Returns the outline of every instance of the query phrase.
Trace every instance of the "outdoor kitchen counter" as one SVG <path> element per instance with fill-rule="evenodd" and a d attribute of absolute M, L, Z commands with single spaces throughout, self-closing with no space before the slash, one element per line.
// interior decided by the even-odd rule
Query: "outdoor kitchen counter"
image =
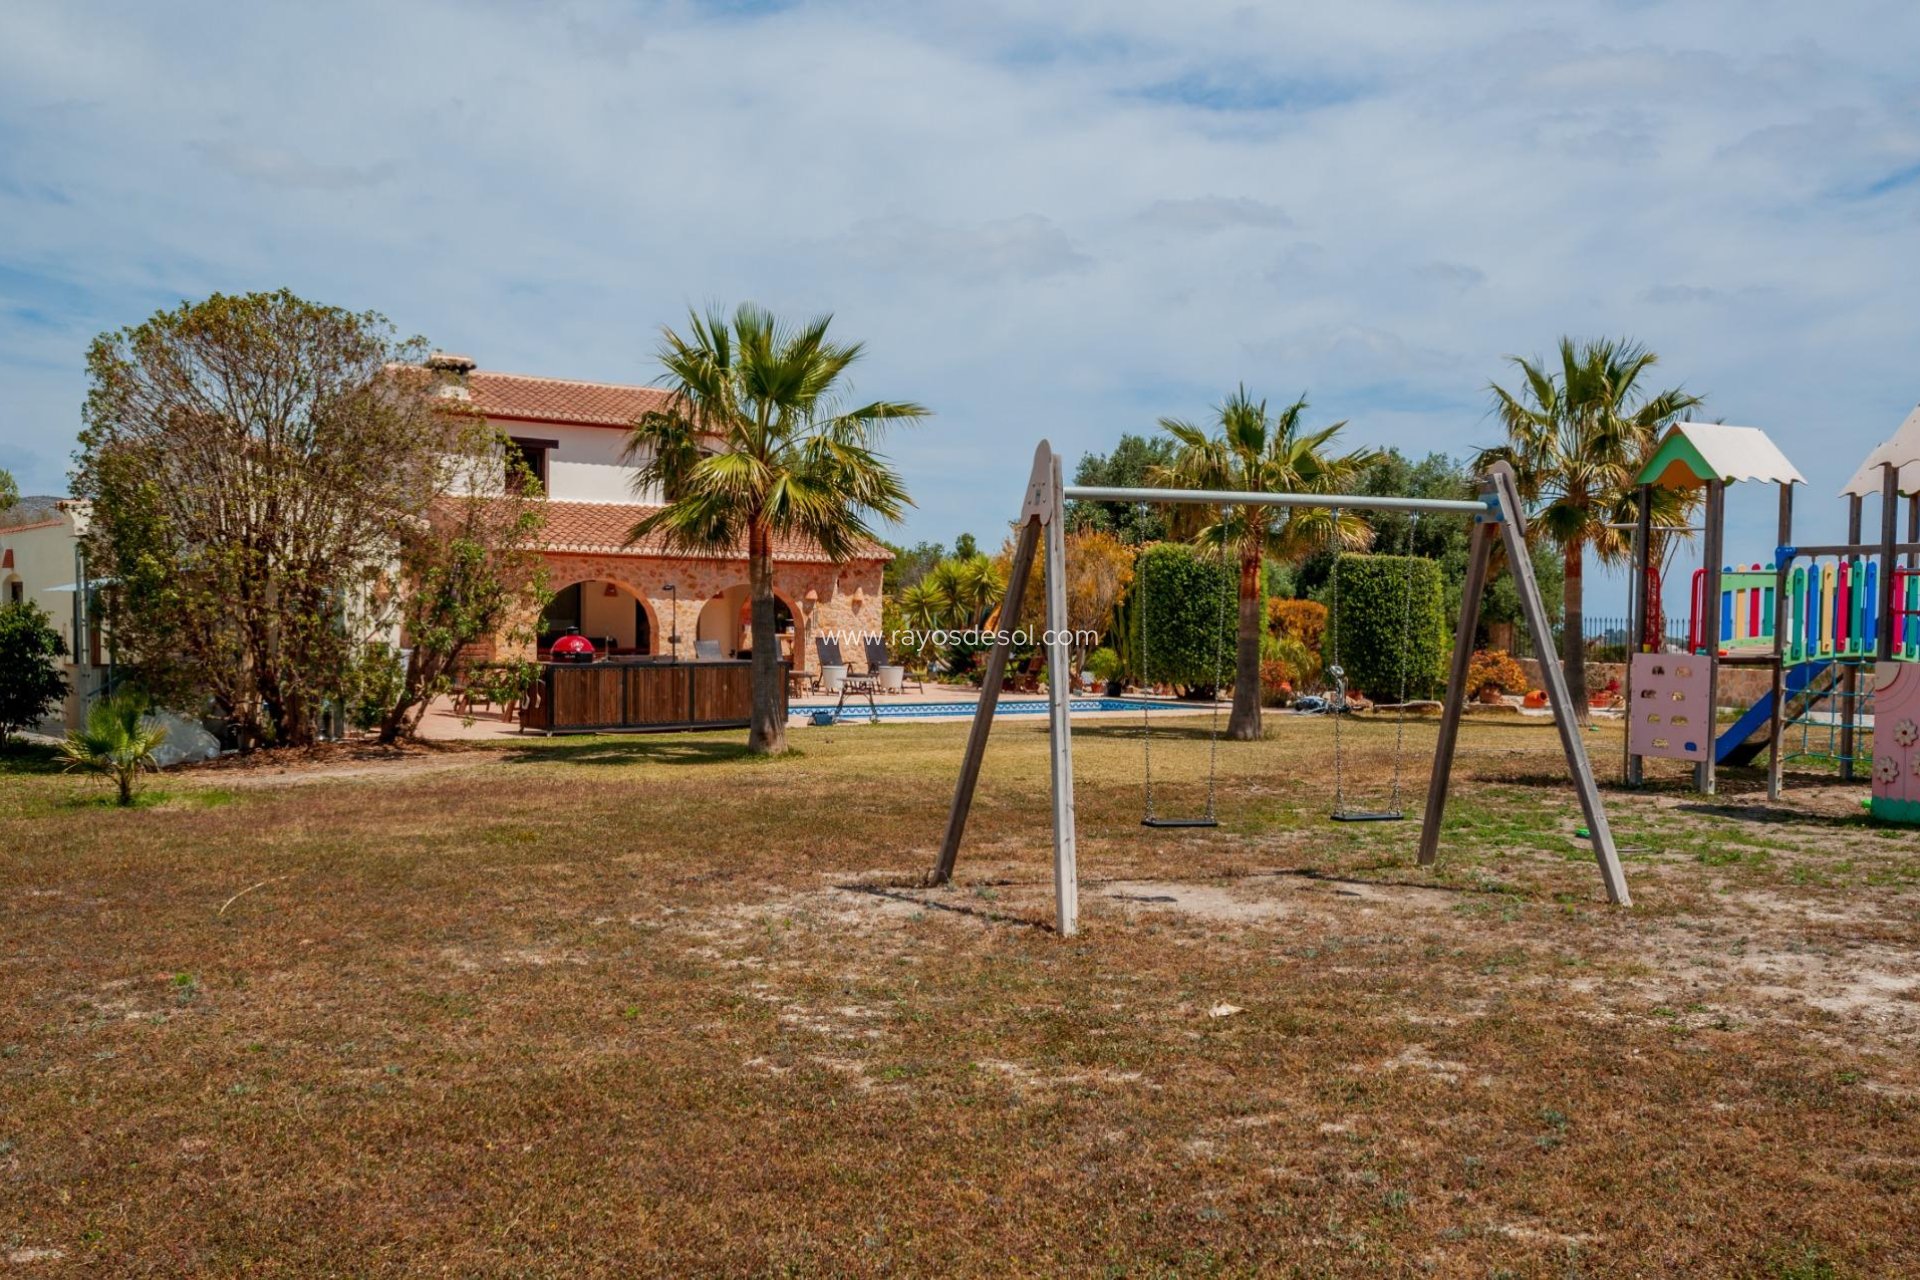
<path fill-rule="evenodd" d="M 610 659 L 583 664 L 547 662 L 522 714 L 521 729 L 540 733 L 635 732 L 748 726 L 751 716 L 751 662 L 744 660 L 659 661 Z M 782 663 L 777 715 L 786 717 L 787 663 Z"/>

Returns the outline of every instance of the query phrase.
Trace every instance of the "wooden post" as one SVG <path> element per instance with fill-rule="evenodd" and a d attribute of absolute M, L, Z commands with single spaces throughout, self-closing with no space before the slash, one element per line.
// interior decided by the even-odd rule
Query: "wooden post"
<path fill-rule="evenodd" d="M 1718 743 L 1718 690 L 1721 596 L 1724 547 L 1725 482 L 1716 478 L 1708 481 L 1706 487 L 1704 546 L 1705 576 L 1702 605 L 1707 614 L 1702 632 L 1707 638 L 1708 679 L 1706 753 L 1695 769 L 1695 788 L 1708 795 L 1715 792 Z"/>
<path fill-rule="evenodd" d="M 1907 495 L 1907 519 L 1906 540 L 1909 544 L 1920 543 L 1920 493 Z M 1906 556 L 1908 569 L 1920 568 L 1920 552 L 1909 551 Z"/>
<path fill-rule="evenodd" d="M 1781 793 L 1783 773 L 1783 729 L 1785 713 L 1787 632 L 1790 624 L 1790 570 L 1792 559 L 1785 551 L 1792 546 L 1793 490 L 1791 482 L 1780 483 L 1775 556 L 1776 583 L 1772 685 L 1772 709 L 1769 721 L 1769 757 L 1767 792 L 1769 800 L 1778 800 Z"/>
<path fill-rule="evenodd" d="M 1633 695 L 1632 675 L 1634 655 L 1646 650 L 1645 634 L 1651 606 L 1650 574 L 1651 570 L 1652 514 L 1651 486 L 1643 484 L 1636 489 L 1634 537 L 1632 560 L 1633 581 L 1630 587 L 1629 637 L 1624 692 L 1630 720 Z M 1640 786 L 1643 782 L 1643 759 L 1632 751 L 1632 736 L 1630 732 L 1623 736 L 1625 759 L 1624 778 L 1629 786 Z"/>
<path fill-rule="evenodd" d="M 924 881 L 928 887 L 949 884 L 956 863 L 1012 647 L 1011 626 L 1003 627 L 988 656 L 980 694 L 937 862 Z M 1037 449 L 1020 520 L 1020 530 L 1008 576 L 1005 600 L 1017 602 L 1023 598 L 1043 524 L 1054 509 L 1054 464 L 1049 445 L 1043 441 Z"/>
<path fill-rule="evenodd" d="M 1075 825 L 1070 715 L 1071 689 L 1069 616 L 1067 606 L 1064 531 L 1064 485 L 1061 459 L 1054 456 L 1050 468 L 1052 516 L 1044 522 L 1046 615 L 1047 625 L 1050 757 L 1052 785 L 1053 844 L 1057 931 L 1064 937 L 1078 933 L 1077 843 Z"/>
<path fill-rule="evenodd" d="M 1423 865 L 1434 861 L 1451 775 L 1460 719 L 1464 708 L 1466 668 L 1486 582 L 1494 535 L 1498 529 L 1537 654 L 1569 771 L 1579 799 L 1607 897 L 1614 905 L 1631 906 L 1630 895 L 1558 657 L 1554 655 L 1551 626 L 1525 543 L 1525 524 L 1511 469 L 1499 463 L 1484 476 L 1482 494 L 1495 502 L 1500 519 L 1483 518 L 1473 532 L 1451 675 L 1421 836 L 1420 860 Z"/>
<path fill-rule="evenodd" d="M 1858 664 L 1836 655 L 1836 660 L 1841 663 L 1840 681 L 1841 751 L 1841 776 L 1844 781 L 1853 781 L 1854 775 L 1856 704 L 1858 689 Z M 1863 537 L 1863 497 L 1849 494 L 1847 544 L 1857 548 Z M 1843 556 L 1843 563 L 1850 564 L 1855 555 L 1851 550 Z M 1858 591 L 1858 584 L 1853 584 L 1853 589 Z"/>

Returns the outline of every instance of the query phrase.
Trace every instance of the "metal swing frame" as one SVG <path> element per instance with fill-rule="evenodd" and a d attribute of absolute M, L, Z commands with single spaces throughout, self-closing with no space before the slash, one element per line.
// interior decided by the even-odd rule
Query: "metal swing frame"
<path fill-rule="evenodd" d="M 1504 548 L 1537 653 L 1554 654 L 1551 629 L 1526 546 L 1524 517 L 1511 469 L 1500 463 L 1481 476 L 1478 500 L 1066 486 L 1061 458 L 1043 441 L 1038 445 L 1017 524 L 1018 532 L 1005 598 L 1023 597 L 1037 550 L 1045 556 L 1048 693 L 1053 860 L 1057 932 L 1066 937 L 1079 932 L 1079 901 L 1070 722 L 1069 625 L 1066 605 L 1064 519 L 1067 500 L 1210 505 L 1257 505 L 1440 513 L 1473 516 L 1467 572 L 1418 850 L 1420 865 L 1435 863 L 1461 720 L 1464 712 L 1468 666 L 1496 540 Z M 1582 809 L 1606 897 L 1615 905 L 1631 905 L 1628 887 L 1558 659 L 1541 659 L 1542 672 L 1570 776 Z M 960 850 L 1013 643 L 1012 630 L 1004 627 L 991 648 L 937 862 L 924 883 L 933 887 L 950 882 Z"/>

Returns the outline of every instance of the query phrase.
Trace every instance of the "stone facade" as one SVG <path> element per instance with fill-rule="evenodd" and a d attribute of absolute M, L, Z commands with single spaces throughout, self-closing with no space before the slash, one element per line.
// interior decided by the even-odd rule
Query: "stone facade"
<path fill-rule="evenodd" d="M 558 590 L 580 582 L 610 582 L 646 606 L 654 653 L 670 652 L 668 638 L 676 629 L 681 636 L 680 655 L 692 659 L 701 613 L 715 599 L 732 588 L 744 588 L 749 581 L 747 561 L 700 557 L 663 557 L 583 553 L 547 553 L 548 589 Z M 864 665 L 855 637 L 881 634 L 883 561 L 861 560 L 839 565 L 810 562 L 775 562 L 775 594 L 785 602 L 794 619 L 796 668 L 817 673 L 819 664 L 813 641 L 816 635 L 835 634 L 856 665 Z M 520 656 L 533 656 L 528 648 Z"/>

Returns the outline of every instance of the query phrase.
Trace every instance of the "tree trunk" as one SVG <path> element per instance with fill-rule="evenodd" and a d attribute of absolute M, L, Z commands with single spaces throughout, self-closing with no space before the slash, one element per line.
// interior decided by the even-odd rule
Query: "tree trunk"
<path fill-rule="evenodd" d="M 1575 540 L 1568 544 L 1563 553 L 1563 587 L 1564 621 L 1562 659 L 1572 714 L 1576 722 L 1584 725 L 1591 719 L 1585 675 L 1585 657 L 1583 615 L 1583 544 Z"/>
<path fill-rule="evenodd" d="M 771 551 L 772 531 L 763 519 L 755 518 L 749 530 L 752 710 L 748 749 L 757 754 L 780 754 L 786 750 L 786 718 L 782 713 L 781 683 Z"/>
<path fill-rule="evenodd" d="M 1259 740 L 1262 735 L 1260 671 L 1260 647 L 1265 611 L 1261 588 L 1261 557 L 1258 543 L 1243 549 L 1239 568 L 1236 655 L 1233 701 L 1228 730 L 1230 739 L 1245 741 Z"/>

